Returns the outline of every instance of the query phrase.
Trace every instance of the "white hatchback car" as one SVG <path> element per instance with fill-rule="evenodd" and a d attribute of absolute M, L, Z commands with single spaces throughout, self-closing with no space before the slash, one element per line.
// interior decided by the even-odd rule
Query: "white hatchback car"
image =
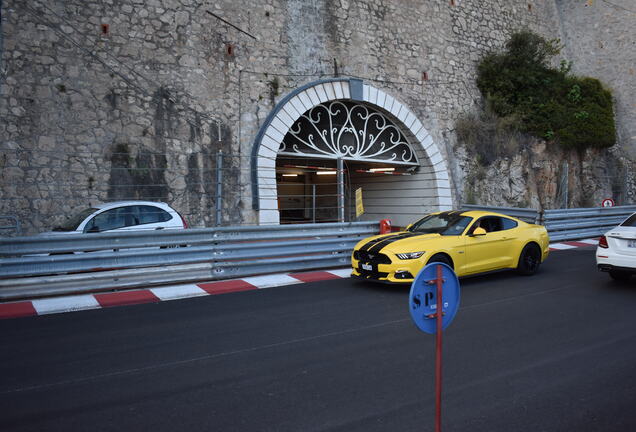
<path fill-rule="evenodd" d="M 69 219 L 62 225 L 53 229 L 53 234 L 72 234 L 141 230 L 186 229 L 187 224 L 184 218 L 175 210 L 165 203 L 145 201 L 119 201 L 96 205 L 81 211 Z"/>
<path fill-rule="evenodd" d="M 615 280 L 625 281 L 630 279 L 631 275 L 636 274 L 636 213 L 634 213 L 618 226 L 605 233 L 599 240 L 596 255 L 597 266 L 599 270 L 609 272 L 610 276 Z"/>

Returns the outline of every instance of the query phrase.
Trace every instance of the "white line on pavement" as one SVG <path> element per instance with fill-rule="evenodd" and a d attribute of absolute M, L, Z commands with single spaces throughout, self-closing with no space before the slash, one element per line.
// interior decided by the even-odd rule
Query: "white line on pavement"
<path fill-rule="evenodd" d="M 102 308 L 93 295 L 77 295 L 75 296 L 71 296 L 34 300 L 31 302 L 39 315 L 81 310 Z"/>
<path fill-rule="evenodd" d="M 577 246 L 568 245 L 559 243 L 555 243 L 557 244 L 550 244 L 549 247 L 553 249 L 565 250 L 568 249 L 576 248 Z"/>
<path fill-rule="evenodd" d="M 153 288 L 149 290 L 161 300 L 169 300 L 199 296 L 209 295 L 206 291 L 193 284 L 189 284 L 185 285 L 178 285 Z"/>
<path fill-rule="evenodd" d="M 241 278 L 246 282 L 259 288 L 268 288 L 277 286 L 301 283 L 301 281 L 286 274 L 276 274 L 272 275 L 267 275 L 251 277 Z"/>
<path fill-rule="evenodd" d="M 326 271 L 335 275 L 343 278 L 347 278 L 351 276 L 351 268 L 346 268 L 344 269 L 336 269 L 326 270 Z"/>

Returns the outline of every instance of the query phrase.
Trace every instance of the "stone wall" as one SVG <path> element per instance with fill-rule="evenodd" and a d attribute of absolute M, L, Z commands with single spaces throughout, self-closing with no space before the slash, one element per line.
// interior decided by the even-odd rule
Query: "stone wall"
<path fill-rule="evenodd" d="M 498 158 L 486 166 L 480 165 L 468 159 L 464 171 L 468 173 L 466 177 L 464 203 L 474 204 L 542 209 L 588 207 L 598 207 L 605 198 L 612 198 L 620 205 L 635 202 L 636 179 L 634 176 L 633 163 L 609 150 L 589 149 L 582 153 L 564 151 L 549 145 L 543 141 L 534 141 L 522 147 L 521 151 L 512 156 Z"/>
<path fill-rule="evenodd" d="M 608 2 L 600 0 L 579 1 L 575 0 L 563 0 L 557 2 L 560 21 L 561 37 L 565 47 L 564 55 L 573 61 L 572 72 L 577 75 L 596 77 L 612 90 L 614 98 L 619 146 L 629 154 L 632 159 L 636 159 L 636 5 L 636 1 Z"/>
<path fill-rule="evenodd" d="M 552 1 L 520 0 L 441 0 L 422 2 L 382 0 L 268 0 L 261 2 L 220 0 L 212 4 L 189 0 L 32 0 L 2 0 L 0 111 L 0 214 L 18 215 L 27 232 L 43 231 L 59 223 L 75 209 L 91 202 L 128 198 L 168 201 L 194 225 L 254 223 L 257 219 L 251 208 L 250 154 L 256 133 L 277 102 L 292 90 L 308 82 L 335 75 L 361 78 L 407 104 L 430 132 L 447 159 L 456 203 L 463 200 L 467 173 L 465 161 L 455 149 L 454 123 L 459 114 L 476 109 L 481 98 L 474 82 L 476 61 L 486 52 L 502 46 L 512 31 L 527 27 L 550 38 L 562 35 L 557 8 Z M 216 154 L 223 150 L 223 219 L 214 220 Z"/>

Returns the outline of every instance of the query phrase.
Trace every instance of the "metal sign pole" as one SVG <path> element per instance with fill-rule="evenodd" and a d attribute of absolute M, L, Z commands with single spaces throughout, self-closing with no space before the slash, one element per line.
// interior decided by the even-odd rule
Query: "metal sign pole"
<path fill-rule="evenodd" d="M 425 266 L 418 274 L 412 283 L 409 298 L 409 305 L 411 317 L 418 328 L 425 333 L 436 335 L 435 374 L 435 432 L 441 432 L 442 375 L 442 332 L 453 320 L 459 307 L 460 295 L 459 280 L 451 267 L 442 263 L 434 262 Z"/>
<path fill-rule="evenodd" d="M 436 396 L 436 432 L 441 432 L 441 405 L 442 383 L 442 327 L 443 307 L 442 286 L 443 282 L 441 265 L 437 265 L 437 277 L 436 281 L 437 287 L 436 333 L 436 376 L 435 380 Z"/>

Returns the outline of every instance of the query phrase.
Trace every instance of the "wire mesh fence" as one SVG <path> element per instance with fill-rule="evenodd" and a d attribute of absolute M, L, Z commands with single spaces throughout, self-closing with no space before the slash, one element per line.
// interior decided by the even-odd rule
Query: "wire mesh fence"
<path fill-rule="evenodd" d="M 340 222 L 375 220 L 387 215 L 386 202 L 401 194 L 417 193 L 428 189 L 426 185 L 396 190 L 394 179 L 412 174 L 404 168 L 347 162 L 339 171 L 335 160 L 269 159 L 273 168 L 255 176 L 251 169 L 251 157 L 217 151 L 204 151 L 186 154 L 164 153 L 147 151 L 59 152 L 20 148 L 11 149 L 1 148 L 4 174 L 0 204 L 0 236 L 6 236 L 81 229 L 84 233 L 95 228 L 86 223 L 80 227 L 79 223 L 93 213 L 87 210 L 104 203 L 135 201 L 113 213 L 111 220 L 102 217 L 101 229 L 122 229 L 132 226 L 163 222 L 161 216 L 141 207 L 138 201 L 165 202 L 181 215 L 189 227 L 202 227 L 252 225 L 257 224 L 252 203 L 252 182 L 261 182 L 259 189 L 261 194 L 275 197 L 274 205 L 281 224 Z M 356 203 L 356 188 L 363 191 L 363 201 Z M 411 219 L 421 216 L 422 212 L 414 211 Z M 408 212 L 408 198 L 401 211 Z M 363 216 L 356 204 L 364 206 Z"/>
<path fill-rule="evenodd" d="M 50 151 L 22 146 L 11 148 L 4 143 L 0 147 L 2 174 L 0 194 L 0 236 L 18 236 L 54 231 L 75 231 L 88 232 L 137 228 L 204 227 L 254 225 L 259 224 L 257 212 L 261 210 L 275 210 L 278 224 L 345 222 L 401 217 L 409 223 L 437 208 L 424 198 L 435 194 L 435 180 L 422 174 L 425 168 L 401 167 L 388 164 L 344 161 L 340 170 L 336 159 L 313 159 L 284 157 L 264 158 L 257 163 L 267 165 L 267 169 L 252 171 L 252 156 L 229 153 L 221 150 L 154 152 L 146 149 L 126 150 L 119 146 L 99 152 L 83 151 Z M 180 215 L 170 222 L 170 217 L 156 209 L 141 205 L 139 201 L 166 203 Z M 103 215 L 89 223 L 99 204 L 135 201 Z M 566 206 L 567 180 L 560 175 L 556 198 Z M 260 194 L 271 198 L 268 203 L 254 208 L 253 185 L 256 181 Z"/>

